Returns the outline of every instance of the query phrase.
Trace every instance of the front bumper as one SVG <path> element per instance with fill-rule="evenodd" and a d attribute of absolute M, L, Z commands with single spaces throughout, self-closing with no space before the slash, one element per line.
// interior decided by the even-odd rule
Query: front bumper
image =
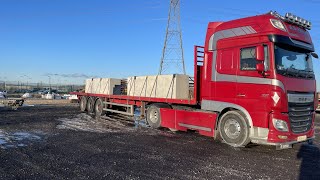
<path fill-rule="evenodd" d="M 315 117 L 315 113 L 313 113 L 312 118 L 313 118 L 311 127 L 307 132 L 301 133 L 293 133 L 290 126 L 290 123 L 288 114 L 284 113 L 274 113 L 270 114 L 269 124 L 269 128 L 267 137 L 261 138 L 252 138 L 251 142 L 259 144 L 268 145 L 272 145 L 276 146 L 277 149 L 285 149 L 292 148 L 292 145 L 295 144 L 305 142 L 310 142 L 315 138 L 314 121 Z M 282 120 L 288 123 L 289 132 L 282 132 L 277 130 L 274 126 L 272 122 L 273 118 Z"/>
<path fill-rule="evenodd" d="M 293 145 L 296 144 L 305 142 L 312 143 L 312 142 L 315 138 L 315 136 L 308 138 L 304 141 L 293 141 L 277 143 L 275 142 L 269 142 L 268 140 L 260 139 L 253 139 L 251 142 L 258 144 L 265 145 L 269 145 L 276 146 L 276 149 L 279 150 L 288 149 L 292 148 Z"/>

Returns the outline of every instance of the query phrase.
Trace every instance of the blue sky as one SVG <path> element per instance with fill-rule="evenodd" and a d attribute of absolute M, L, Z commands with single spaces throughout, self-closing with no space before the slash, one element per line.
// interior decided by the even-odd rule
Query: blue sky
<path fill-rule="evenodd" d="M 17 81 L 48 82 L 47 74 L 57 74 L 52 76 L 52 82 L 71 83 L 83 83 L 84 75 L 88 76 L 109 77 L 125 77 L 135 75 L 157 74 L 161 57 L 167 19 L 169 0 L 121 0 L 117 1 L 97 0 L 0 0 L 0 80 Z M 225 21 L 243 17 L 265 13 L 271 10 L 275 10 L 282 14 L 291 12 L 311 21 L 313 25 L 311 32 L 317 52 L 320 54 L 320 25 L 319 14 L 320 0 L 301 0 L 291 1 L 287 0 L 231 1 L 219 1 L 205 0 L 193 1 L 181 0 L 181 20 L 186 67 L 188 74 L 193 74 L 193 45 L 203 45 L 207 23 L 211 21 Z M 320 83 L 320 60 L 314 60 L 314 68 Z M 320 86 L 318 82 L 318 91 Z"/>

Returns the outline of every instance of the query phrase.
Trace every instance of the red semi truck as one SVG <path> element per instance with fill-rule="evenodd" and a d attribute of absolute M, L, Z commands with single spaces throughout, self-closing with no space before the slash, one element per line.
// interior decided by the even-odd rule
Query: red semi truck
<path fill-rule="evenodd" d="M 142 117 L 146 117 L 148 124 L 153 128 L 165 127 L 171 129 L 180 131 L 195 130 L 200 134 L 218 139 L 234 147 L 244 147 L 249 143 L 273 145 L 280 149 L 291 148 L 293 144 L 301 142 L 312 142 L 315 136 L 314 130 L 315 112 L 317 106 L 315 77 L 312 66 L 312 57 L 318 58 L 308 31 L 311 27 L 311 23 L 288 12 L 284 17 L 273 11 L 266 14 L 224 22 L 209 22 L 204 47 L 195 46 L 194 53 L 194 88 L 190 99 L 157 98 L 137 96 L 119 95 L 108 95 L 78 92 L 73 92 L 79 97 L 81 110 L 100 116 L 105 112 L 121 113 L 134 116 L 134 108 L 140 108 Z"/>

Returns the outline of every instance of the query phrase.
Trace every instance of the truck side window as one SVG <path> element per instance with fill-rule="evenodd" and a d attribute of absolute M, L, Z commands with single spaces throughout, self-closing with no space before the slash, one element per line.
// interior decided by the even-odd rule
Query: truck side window
<path fill-rule="evenodd" d="M 240 69 L 243 70 L 247 70 L 249 71 L 256 70 L 256 62 L 257 64 L 256 56 L 255 47 L 251 47 L 249 48 L 245 48 L 241 49 L 240 56 L 240 65 L 241 63 Z"/>

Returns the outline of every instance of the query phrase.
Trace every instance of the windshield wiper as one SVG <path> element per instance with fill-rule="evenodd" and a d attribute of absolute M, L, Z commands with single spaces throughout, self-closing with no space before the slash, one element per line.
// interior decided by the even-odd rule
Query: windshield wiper
<path fill-rule="evenodd" d="M 305 78 L 310 79 L 308 78 L 313 78 L 313 74 L 312 73 L 310 73 L 314 71 L 301 70 L 295 69 L 297 68 L 290 67 L 288 68 L 287 68 L 283 70 L 282 69 L 282 74 L 285 76 L 292 77 Z"/>
<path fill-rule="evenodd" d="M 285 75 L 288 75 L 294 77 L 299 77 L 299 71 L 297 69 L 290 67 L 285 70 Z"/>

